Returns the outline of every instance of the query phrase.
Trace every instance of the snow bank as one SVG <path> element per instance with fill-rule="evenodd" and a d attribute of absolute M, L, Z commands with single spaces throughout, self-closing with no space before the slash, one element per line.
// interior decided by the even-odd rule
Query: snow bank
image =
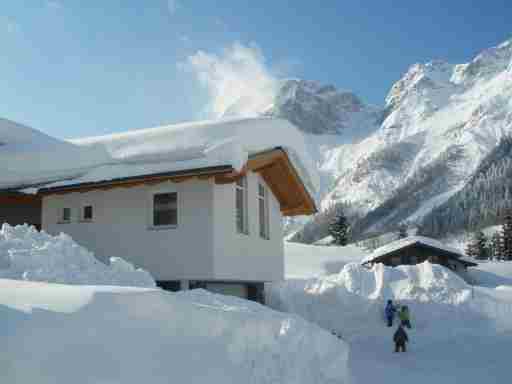
<path fill-rule="evenodd" d="M 117 257 L 110 258 L 110 265 L 105 264 L 96 259 L 92 253 L 74 242 L 72 238 L 65 234 L 52 236 L 44 232 L 39 232 L 33 227 L 26 225 L 13 227 L 4 223 L 0 231 L 0 278 L 40 281 L 75 284 L 112 285 L 148 287 L 155 287 L 155 282 L 149 273 L 140 269 L 135 269 L 133 265 Z"/>
<path fill-rule="evenodd" d="M 460 277 L 442 266 L 426 262 L 413 266 L 401 266 L 393 268 L 378 264 L 369 269 L 355 263 L 347 264 L 339 274 L 307 280 L 292 280 L 272 285 L 268 294 L 269 305 L 273 308 L 297 314 L 327 329 L 336 331 L 349 339 L 366 334 L 380 333 L 383 322 L 383 309 L 386 301 L 390 299 L 409 305 L 416 320 L 416 327 L 427 328 L 433 322 L 446 321 L 460 318 L 470 310 L 466 307 L 472 296 L 471 287 Z"/>
<path fill-rule="evenodd" d="M 0 332 L 4 350 L 9 351 L 2 359 L 2 379 L 9 383 L 125 383 L 231 383 L 273 383 L 308 384 L 346 383 L 348 351 L 344 343 L 318 327 L 292 315 L 283 314 L 254 303 L 199 291 L 177 294 L 154 290 L 72 286 L 5 280 L 0 280 L 0 315 L 3 325 Z"/>
<path fill-rule="evenodd" d="M 351 245 L 343 247 L 333 246 L 318 246 L 285 242 L 284 248 L 285 260 L 285 275 L 287 279 L 298 278 L 309 278 L 332 274 L 339 272 L 347 263 L 359 262 L 368 255 L 363 249 Z"/>

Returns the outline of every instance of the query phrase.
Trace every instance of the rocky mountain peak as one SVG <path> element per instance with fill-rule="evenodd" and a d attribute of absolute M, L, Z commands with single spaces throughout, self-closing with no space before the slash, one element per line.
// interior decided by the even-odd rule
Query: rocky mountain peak
<path fill-rule="evenodd" d="M 366 105 L 352 91 L 338 90 L 334 85 L 325 85 L 315 81 L 295 79 L 289 79 L 283 81 L 277 93 L 273 107 L 268 113 L 272 115 L 287 118 L 305 132 L 313 134 L 338 134 L 354 126 L 358 120 L 362 125 L 367 126 L 370 120 L 372 125 L 377 125 L 381 112 L 378 108 Z"/>
<path fill-rule="evenodd" d="M 452 82 L 459 84 L 467 84 L 472 82 L 477 79 L 491 77 L 510 68 L 512 59 L 512 38 L 496 46 L 486 49 L 480 53 L 470 62 L 466 64 L 462 64 L 457 67 L 452 78 Z"/>
<path fill-rule="evenodd" d="M 393 109 L 397 106 L 411 93 L 419 93 L 429 89 L 435 89 L 447 86 L 450 82 L 450 79 L 453 72 L 454 66 L 444 61 L 438 60 L 423 63 L 417 63 L 411 66 L 405 74 L 392 87 L 386 98 L 386 105 L 388 109 Z"/>

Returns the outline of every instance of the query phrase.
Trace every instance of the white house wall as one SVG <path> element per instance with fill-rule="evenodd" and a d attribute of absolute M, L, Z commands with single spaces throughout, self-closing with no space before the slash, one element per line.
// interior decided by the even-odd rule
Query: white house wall
<path fill-rule="evenodd" d="M 247 177 L 248 194 L 248 235 L 237 233 L 236 226 L 236 217 L 234 208 L 235 202 L 235 187 L 231 184 L 217 185 L 214 190 L 214 216 L 215 220 L 214 233 L 214 264 L 215 274 L 219 279 L 232 280 L 259 281 L 276 281 L 284 279 L 284 251 L 282 225 L 282 218 L 279 203 L 268 187 L 269 221 L 269 240 L 262 239 L 259 234 L 258 182 L 265 184 L 257 174 L 250 172 Z"/>
<path fill-rule="evenodd" d="M 213 254 L 212 250 L 213 212 L 213 185 L 204 181 L 192 181 L 177 184 L 169 183 L 152 186 L 143 186 L 127 188 L 116 188 L 112 190 L 51 196 L 43 198 L 43 227 L 47 232 L 55 234 L 62 232 L 69 234 L 80 244 L 88 248 L 101 259 L 114 256 L 119 256 L 149 271 L 158 280 L 199 279 L 213 279 Z M 151 217 L 151 193 L 158 192 L 178 192 L 178 227 L 170 229 L 150 229 Z M 94 218 L 92 223 L 78 222 L 80 207 L 84 204 L 91 204 L 94 208 Z M 72 207 L 72 224 L 58 224 L 59 210 L 64 207 Z"/>
<path fill-rule="evenodd" d="M 258 175 L 250 173 L 248 177 L 248 209 L 249 235 L 238 234 L 236 230 L 235 209 L 235 184 L 217 185 L 211 181 L 188 181 L 176 184 L 168 183 L 151 186 L 145 186 L 48 196 L 43 198 L 42 221 L 43 229 L 52 234 L 67 233 L 79 243 L 94 252 L 99 259 L 118 256 L 146 269 L 158 280 L 211 280 L 234 281 L 272 281 L 284 279 L 284 258 L 282 236 L 282 218 L 277 200 L 269 193 L 269 218 L 270 240 L 260 239 L 257 193 Z M 153 192 L 178 192 L 178 227 L 155 230 L 150 228 L 152 214 L 151 199 Z M 82 205 L 93 205 L 94 217 L 92 222 L 79 222 L 79 216 Z M 71 223 L 59 224 L 60 209 L 68 206 L 73 210 Z"/>

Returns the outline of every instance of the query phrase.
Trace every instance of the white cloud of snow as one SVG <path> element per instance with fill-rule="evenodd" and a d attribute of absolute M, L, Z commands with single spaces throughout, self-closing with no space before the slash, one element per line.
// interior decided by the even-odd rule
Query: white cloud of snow
<path fill-rule="evenodd" d="M 240 116 L 253 116 L 268 108 L 272 104 L 277 88 L 278 82 L 269 67 L 261 50 L 255 45 L 246 45 L 237 42 L 226 48 L 219 54 L 210 53 L 200 50 L 188 57 L 185 65 L 186 69 L 191 69 L 200 84 L 207 90 L 209 98 L 207 109 L 208 115 L 217 118 L 225 115 Z"/>

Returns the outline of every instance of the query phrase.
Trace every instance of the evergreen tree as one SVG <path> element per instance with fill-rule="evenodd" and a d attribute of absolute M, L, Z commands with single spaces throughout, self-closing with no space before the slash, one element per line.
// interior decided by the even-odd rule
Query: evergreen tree
<path fill-rule="evenodd" d="M 487 245 L 488 241 L 487 237 L 485 235 L 482 231 L 479 231 L 474 234 L 472 238 L 469 242 L 466 248 L 466 254 L 471 257 L 478 259 L 485 259 L 489 258 Z"/>
<path fill-rule="evenodd" d="M 476 234 L 476 244 L 477 254 L 476 258 L 479 259 L 489 259 L 487 243 L 488 245 L 488 240 L 484 233 L 482 231 L 478 231 Z"/>
<path fill-rule="evenodd" d="M 348 244 L 349 226 L 348 221 L 342 210 L 340 209 L 335 216 L 331 222 L 329 226 L 329 234 L 334 238 L 333 244 L 335 245 L 344 246 Z"/>
<path fill-rule="evenodd" d="M 398 239 L 402 239 L 408 237 L 407 226 L 405 224 L 401 224 L 398 229 Z"/>
<path fill-rule="evenodd" d="M 502 234 L 500 231 L 496 231 L 493 235 L 490 242 L 490 257 L 491 257 L 496 260 L 503 259 L 503 247 Z"/>
<path fill-rule="evenodd" d="M 503 253 L 502 255 L 505 260 L 512 261 L 512 213 L 509 209 L 504 217 L 504 222 L 502 228 L 502 239 Z"/>

